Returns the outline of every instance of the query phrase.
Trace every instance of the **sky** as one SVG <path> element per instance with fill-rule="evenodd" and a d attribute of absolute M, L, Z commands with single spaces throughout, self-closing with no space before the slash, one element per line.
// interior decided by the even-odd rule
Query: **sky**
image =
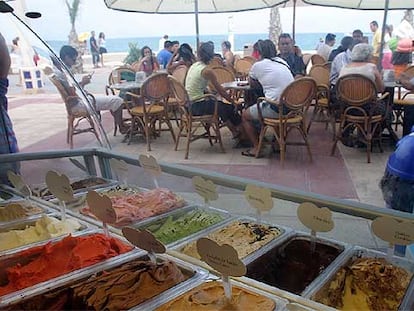
<path fill-rule="evenodd" d="M 175 35 L 191 35 L 195 33 L 195 19 L 193 15 L 168 15 L 133 13 L 116 11 L 107 8 L 102 0 L 82 0 L 80 12 L 75 26 L 78 34 L 94 30 L 98 33 L 103 31 L 107 38 L 114 37 L 120 38 L 125 37 L 144 37 L 151 36 L 160 37 L 164 34 Z M 372 20 L 376 20 L 382 25 L 383 11 L 363 11 L 311 6 L 297 7 L 296 20 L 296 33 L 317 32 L 327 32 L 350 33 L 354 29 L 358 28 L 367 33 L 370 32 L 369 24 Z M 229 22 L 231 15 L 234 33 L 267 33 L 269 25 L 269 9 L 260 10 L 237 13 L 213 14 L 200 14 L 199 25 L 201 34 L 227 34 Z M 40 19 L 30 21 L 31 26 L 46 40 L 66 40 L 70 30 L 70 22 L 65 0 L 26 0 L 27 11 L 37 11 L 43 14 Z M 292 26 L 292 8 L 284 8 L 280 10 L 282 21 L 282 28 L 284 32 L 291 32 Z M 403 11 L 391 11 L 388 17 L 388 24 L 398 25 L 403 15 Z M 13 31 L 5 31 L 8 27 L 2 24 L 8 17 L 4 14 L 0 14 L 0 31 L 8 37 L 14 36 Z M 9 2 L 15 9 L 18 14 L 19 0 Z"/>

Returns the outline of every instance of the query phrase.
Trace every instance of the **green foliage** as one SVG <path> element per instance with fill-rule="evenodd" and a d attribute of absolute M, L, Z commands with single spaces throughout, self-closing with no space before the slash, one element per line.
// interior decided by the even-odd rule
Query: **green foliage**
<path fill-rule="evenodd" d="M 71 5 L 68 0 L 65 1 L 68 9 L 70 20 L 72 27 L 74 27 L 77 16 L 79 12 L 79 8 L 80 6 L 81 0 L 73 0 Z"/>
<path fill-rule="evenodd" d="M 138 48 L 138 43 L 131 43 L 131 42 L 127 45 L 129 45 L 129 49 L 128 54 L 124 60 L 124 63 L 129 64 L 131 64 L 139 60 L 141 56 L 141 52 L 139 46 Z"/>

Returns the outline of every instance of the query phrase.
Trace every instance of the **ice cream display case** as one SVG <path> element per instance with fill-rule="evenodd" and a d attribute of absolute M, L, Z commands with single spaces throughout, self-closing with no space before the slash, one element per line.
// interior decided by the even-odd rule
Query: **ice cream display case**
<path fill-rule="evenodd" d="M 245 276 L 233 278 L 233 281 L 288 302 L 282 309 L 297 310 L 302 305 L 304 309 L 323 310 L 332 310 L 334 308 L 316 301 L 316 293 L 324 291 L 332 279 L 355 255 L 354 250 L 358 247 L 367 251 L 379 253 L 383 258 L 387 258 L 388 243 L 383 242 L 370 231 L 371 222 L 378 217 L 387 217 L 402 222 L 414 222 L 414 215 L 394 210 L 380 208 L 359 202 L 334 198 L 267 183 L 222 174 L 186 165 L 159 163 L 162 173 L 156 177 L 150 175 L 140 163 L 138 159 L 98 148 L 91 149 L 8 155 L 0 155 L 0 161 L 20 161 L 22 176 L 27 176 L 27 184 L 42 184 L 46 170 L 56 170 L 67 175 L 72 180 L 95 176 L 109 180 L 119 179 L 119 174 L 112 165 L 113 160 L 125 161 L 127 176 L 122 179 L 124 184 L 149 191 L 160 188 L 169 190 L 187 202 L 187 206 L 180 207 L 164 215 L 145 220 L 138 220 L 132 224 L 138 228 L 147 228 L 155 231 L 163 226 L 165 219 L 165 235 L 170 236 L 170 222 L 177 223 L 177 228 L 181 226 L 180 214 L 191 210 L 196 206 L 224 210 L 231 216 L 217 224 L 209 224 L 209 228 L 188 235 L 173 242 L 167 242 L 167 252 L 170 257 L 194 265 L 194 260 L 187 260 L 178 252 L 177 247 L 181 247 L 220 228 L 230 225 L 235 219 L 252 219 L 258 223 L 265 223 L 280 230 L 272 239 L 252 255 L 247 255 L 240 251 L 240 256 L 250 260 L 244 262 L 248 268 Z M 325 270 L 301 289 L 297 291 L 277 285 L 273 287 L 261 280 L 253 281 L 249 276 L 249 264 L 263 265 L 259 260 L 270 261 L 265 257 L 286 253 L 290 240 L 297 241 L 300 249 L 309 248 L 310 239 L 317 241 L 314 248 L 317 252 L 321 246 L 317 243 L 327 244 L 334 248 L 326 250 L 332 261 L 326 264 Z M 334 229 L 329 231 L 302 233 L 307 229 L 297 219 L 298 206 L 306 202 L 329 209 L 332 213 L 332 219 L 335 224 Z M 269 190 L 274 204 L 273 210 L 265 211 L 256 211 L 246 202 L 245 189 L 252 184 Z M 400 302 L 396 308 L 402 310 L 413 309 L 414 288 L 411 267 L 402 265 L 409 273 L 406 278 L 400 278 L 399 285 L 403 286 Z M 193 176 L 199 176 L 217 185 L 218 199 L 205 203 L 195 190 L 192 182 Z M 34 297 L 41 293 L 31 294 L 32 288 L 18 291 L 26 294 L 20 296 L 9 293 L 0 299 L 2 306 L 9 306 L 20 303 L 27 297 Z M 156 307 L 162 305 L 172 298 L 177 297 L 191 289 L 187 284 L 180 289 L 169 293 L 168 297 L 154 301 L 163 302 Z M 364 235 L 349 234 L 358 223 L 366 226 Z M 98 221 L 90 221 L 91 217 L 82 214 L 67 212 L 71 216 L 83 220 L 89 219 L 90 223 L 100 225 Z M 69 276 L 77 278 L 80 270 L 58 277 L 58 280 L 68 280 Z M 72 158 L 82 163 L 84 170 L 72 164 Z M 372 250 L 365 247 L 370 234 L 373 238 L 369 240 Z M 107 259 L 105 263 L 115 263 L 117 258 Z M 0 266 L 3 259 L 9 259 L 9 255 L 0 257 Z M 405 259 L 408 265 L 412 265 L 412 259 Z M 285 259 L 289 264 L 296 265 L 292 260 Z M 187 222 L 192 222 L 190 218 L 182 218 Z M 199 280 L 197 286 L 206 282 Z M 52 285 L 66 285 L 59 282 Z M 351 267 L 361 263 L 351 263 Z M 3 285 L 7 282 L 3 276 Z M 244 244 L 249 246 L 246 239 Z M 8 275 L 3 271 L 2 276 Z M 256 229 L 256 233 L 263 232 Z"/>

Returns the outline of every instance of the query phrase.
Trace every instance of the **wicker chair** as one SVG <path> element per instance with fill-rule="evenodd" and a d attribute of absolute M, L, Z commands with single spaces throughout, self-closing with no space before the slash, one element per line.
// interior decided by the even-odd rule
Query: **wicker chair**
<path fill-rule="evenodd" d="M 378 111 L 381 110 L 380 101 L 384 100 L 389 94 L 385 93 L 379 99 L 377 96 L 376 84 L 371 79 L 359 74 L 349 74 L 339 78 L 336 84 L 336 92 L 338 99 L 342 104 L 340 122 L 340 127 L 331 150 L 332 157 L 335 152 L 337 143 L 340 139 L 343 143 L 346 138 L 344 135 L 350 128 L 354 127 L 358 130 L 360 137 L 366 144 L 367 158 L 367 163 L 371 162 L 370 154 L 372 149 L 372 142 L 377 140 L 381 152 L 383 151 L 381 142 L 382 130 L 382 124 L 384 120 L 384 115 Z M 365 109 L 367 104 L 369 104 L 369 109 Z M 385 115 L 388 115 L 386 110 Z"/>
<path fill-rule="evenodd" d="M 311 56 L 311 60 L 312 66 L 320 64 L 321 65 L 325 63 L 326 63 L 326 62 L 325 58 L 318 54 L 314 54 Z"/>
<path fill-rule="evenodd" d="M 176 141 L 175 150 L 177 151 L 179 143 L 180 137 L 187 137 L 186 146 L 185 159 L 188 159 L 190 143 L 201 138 L 207 138 L 211 146 L 213 145 L 213 138 L 219 143 L 222 152 L 225 152 L 220 132 L 220 124 L 218 114 L 218 102 L 215 96 L 211 95 L 205 95 L 204 99 L 210 98 L 214 99 L 215 105 L 214 115 L 193 116 L 190 109 L 191 102 L 184 86 L 176 79 L 172 76 L 169 76 L 170 86 L 172 92 L 178 101 L 180 106 L 181 116 L 178 135 Z M 215 133 L 215 135 L 211 135 L 210 131 L 211 127 Z"/>
<path fill-rule="evenodd" d="M 286 150 L 286 145 L 306 145 L 310 160 L 312 162 L 312 156 L 309 143 L 307 138 L 306 121 L 306 111 L 311 101 L 315 98 L 317 87 L 315 80 L 309 77 L 304 77 L 302 78 L 298 78 L 288 85 L 282 93 L 278 102 L 265 98 L 259 98 L 257 104 L 262 127 L 260 131 L 258 148 L 255 156 L 259 157 L 260 151 L 267 131 L 271 130 L 280 147 L 280 161 L 283 166 Z M 278 118 L 262 118 L 262 113 L 259 103 L 264 100 L 265 100 L 272 105 L 277 105 L 279 112 Z M 288 135 L 292 129 L 297 129 L 303 138 L 303 142 L 292 142 L 288 141 Z M 289 110 L 287 113 L 283 112 L 285 106 Z"/>
<path fill-rule="evenodd" d="M 75 112 L 71 108 L 74 104 L 81 100 L 79 96 L 75 95 L 70 95 L 66 89 L 61 83 L 59 79 L 52 73 L 47 76 L 57 89 L 59 92 L 64 102 L 66 107 L 68 124 L 67 129 L 67 142 L 70 146 L 70 149 L 73 149 L 73 136 L 83 133 L 93 133 L 99 142 L 101 142 L 100 138 L 96 129 L 95 124 L 90 114 L 85 110 L 83 113 Z M 86 93 L 93 107 L 95 107 L 95 99 L 91 93 Z M 99 112 L 96 111 L 99 118 L 100 116 Z M 85 128 L 85 122 L 87 125 Z"/>
<path fill-rule="evenodd" d="M 178 127 L 179 125 L 180 112 L 179 109 L 179 100 L 175 97 L 173 93 L 171 93 L 169 98 L 168 101 L 168 111 L 171 120 L 175 120 L 177 125 Z M 182 64 L 182 65 L 177 66 L 172 73 L 172 77 L 173 75 L 178 81 L 184 85 L 185 85 L 185 79 L 188 71 L 188 67 L 187 66 Z"/>
<path fill-rule="evenodd" d="M 125 65 L 123 66 L 115 67 L 110 73 L 108 77 L 108 83 L 105 87 L 105 91 L 106 95 L 118 95 L 124 99 L 124 105 L 126 105 L 126 101 L 128 100 L 125 95 L 118 90 L 111 88 L 112 84 L 119 83 L 122 81 L 135 81 L 135 72 L 130 65 Z M 116 136 L 118 126 L 115 121 L 114 127 L 114 131 L 113 135 Z M 123 123 L 128 123 L 130 120 L 130 118 L 123 118 Z"/>
<path fill-rule="evenodd" d="M 244 58 L 237 60 L 234 67 L 236 75 L 236 79 L 237 78 L 241 80 L 247 80 L 249 72 L 252 66 L 252 62 L 249 60 L 247 60 Z"/>
<path fill-rule="evenodd" d="M 133 134 L 142 134 L 145 136 L 147 145 L 147 151 L 151 151 L 150 138 L 160 135 L 161 127 L 162 123 L 166 123 L 175 143 L 176 139 L 167 111 L 167 103 L 170 93 L 170 88 L 168 78 L 166 73 L 155 73 L 146 79 L 142 85 L 140 95 L 133 93 L 126 93 L 131 98 L 133 105 L 127 104 L 128 111 L 131 116 L 131 124 L 128 134 L 129 138 L 127 143 L 130 144 Z M 159 130 L 156 129 L 156 123 L 159 122 Z"/>
<path fill-rule="evenodd" d="M 326 130 L 329 124 L 331 124 L 333 131 L 333 139 L 335 139 L 336 133 L 336 127 L 335 112 L 331 110 L 330 101 L 330 93 L 329 80 L 330 74 L 324 65 L 313 65 L 309 73 L 309 76 L 316 80 L 317 86 L 317 91 L 315 103 L 313 112 L 307 128 L 307 132 L 309 132 L 312 122 L 322 122 L 326 124 Z"/>
<path fill-rule="evenodd" d="M 402 92 L 402 88 L 400 85 L 398 88 L 397 94 L 397 98 L 394 98 L 393 105 L 393 112 L 395 117 L 394 120 L 395 131 L 397 131 L 398 127 L 398 125 L 402 124 L 403 122 L 404 107 L 414 105 L 414 91 L 410 91 Z M 414 76 L 414 66 L 408 66 L 403 72 L 407 77 L 413 78 Z"/>

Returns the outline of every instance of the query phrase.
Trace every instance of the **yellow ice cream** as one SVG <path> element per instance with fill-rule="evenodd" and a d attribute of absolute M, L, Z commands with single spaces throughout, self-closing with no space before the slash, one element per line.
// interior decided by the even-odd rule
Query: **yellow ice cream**
<path fill-rule="evenodd" d="M 157 311 L 191 311 L 216 311 L 221 310 L 236 311 L 240 310 L 259 311 L 270 311 L 275 309 L 276 303 L 271 299 L 256 293 L 248 291 L 239 287 L 235 286 L 232 287 L 232 296 L 229 301 L 225 296 L 223 286 L 220 282 L 207 282 L 169 302 L 157 309 Z"/>
<path fill-rule="evenodd" d="M 315 300 L 324 304 L 343 310 L 397 310 L 400 303 L 407 289 L 413 274 L 400 267 L 393 265 L 382 258 L 360 258 L 353 261 L 350 265 L 339 270 L 331 281 L 315 295 Z"/>
<path fill-rule="evenodd" d="M 44 215 L 32 226 L 28 226 L 24 229 L 11 230 L 6 232 L 0 232 L 0 251 L 2 251 L 45 240 L 60 236 L 71 233 L 77 230 L 81 227 L 80 223 L 75 219 L 66 219 L 64 222 L 56 218 Z"/>

